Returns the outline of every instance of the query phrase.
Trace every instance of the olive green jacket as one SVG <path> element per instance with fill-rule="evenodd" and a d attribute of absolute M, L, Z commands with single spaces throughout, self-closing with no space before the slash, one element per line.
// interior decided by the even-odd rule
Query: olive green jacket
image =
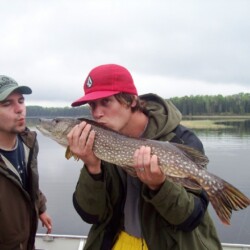
<path fill-rule="evenodd" d="M 37 163 L 38 145 L 35 132 L 31 132 L 27 130 L 21 134 L 25 151 L 25 155 L 27 164 L 28 182 L 28 190 L 24 189 L 15 171 L 8 160 L 4 156 L 0 154 L 0 233 L 0 249 L 3 250 L 13 250 L 11 249 L 20 250 L 30 250 L 34 249 L 35 236 L 38 223 L 38 215 L 46 211 L 46 199 L 39 189 Z"/>
<path fill-rule="evenodd" d="M 178 226 L 185 222 L 193 212 L 195 200 L 201 195 L 202 190 L 198 191 L 194 193 L 173 182 L 166 180 L 160 190 L 155 193 L 150 191 L 146 185 L 142 185 L 141 200 L 140 204 L 142 233 L 147 245 L 150 250 L 161 250 L 165 249 L 170 250 L 218 250 L 222 248 L 213 223 L 207 211 L 202 219 L 196 227 L 190 231 L 178 230 Z M 120 175 L 114 165 L 102 161 L 102 177 L 92 176 L 87 172 L 86 168 L 82 169 L 73 199 L 75 208 L 84 221 L 93 224 L 90 230 L 87 242 L 84 249 L 91 250 L 111 249 L 111 247 L 115 242 L 119 233 L 123 228 L 123 212 L 125 196 L 126 196 Z M 181 114 L 171 102 L 167 102 L 155 95 L 150 94 L 141 97 L 147 102 L 147 108 L 145 112 L 149 118 L 149 123 L 143 137 L 162 141 L 171 140 L 177 135 L 173 132 L 178 126 L 181 120 Z M 184 142 L 188 145 L 188 140 Z"/>

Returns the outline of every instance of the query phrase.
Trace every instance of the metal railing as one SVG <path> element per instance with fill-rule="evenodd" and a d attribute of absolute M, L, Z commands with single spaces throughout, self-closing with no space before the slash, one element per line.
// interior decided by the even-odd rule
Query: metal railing
<path fill-rule="evenodd" d="M 70 235 L 46 234 L 37 234 L 36 240 L 40 240 L 40 245 L 45 245 L 48 247 L 44 248 L 39 248 L 40 246 L 35 250 L 51 250 L 49 249 L 58 250 L 56 249 L 64 250 L 68 250 L 70 249 L 66 249 L 66 247 L 65 242 L 69 243 L 74 241 L 77 246 L 76 248 L 70 250 L 82 250 L 84 246 L 88 236 Z M 250 244 L 240 244 L 226 243 L 222 243 L 223 250 L 250 250 Z M 59 243 L 60 240 L 62 244 L 57 244 L 58 245 L 58 249 L 54 244 L 53 249 L 52 247 L 53 243 L 57 243 L 56 242 Z"/>

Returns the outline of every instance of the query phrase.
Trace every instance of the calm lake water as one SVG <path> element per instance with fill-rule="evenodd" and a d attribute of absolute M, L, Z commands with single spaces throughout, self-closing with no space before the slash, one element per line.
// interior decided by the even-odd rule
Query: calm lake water
<path fill-rule="evenodd" d="M 53 234 L 64 234 L 87 235 L 90 225 L 83 222 L 74 209 L 72 203 L 72 197 L 79 174 L 83 164 L 72 159 L 68 160 L 64 158 L 65 149 L 50 139 L 45 137 L 38 131 L 38 138 L 40 147 L 39 160 L 40 185 L 41 189 L 46 195 L 48 202 L 48 211 L 53 220 Z M 233 128 L 214 131 L 208 130 L 200 130 L 195 131 L 204 144 L 206 154 L 210 160 L 208 170 L 234 185 L 250 198 L 250 168 L 249 164 L 250 158 L 250 121 L 237 123 L 230 123 L 227 125 L 233 125 Z M 250 244 L 250 211 L 249 206 L 247 209 L 233 213 L 230 226 L 226 226 L 221 223 L 211 206 L 210 205 L 209 210 L 217 229 L 222 242 L 233 243 Z M 39 225 L 38 233 L 45 233 L 46 230 Z"/>

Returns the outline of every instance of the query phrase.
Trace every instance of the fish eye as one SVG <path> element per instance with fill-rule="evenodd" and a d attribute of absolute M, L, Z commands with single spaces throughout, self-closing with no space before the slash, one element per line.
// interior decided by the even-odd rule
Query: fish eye
<path fill-rule="evenodd" d="M 58 122 L 59 124 L 59 119 L 57 117 L 56 120 L 55 118 L 53 122 L 54 124 L 55 126 Z"/>

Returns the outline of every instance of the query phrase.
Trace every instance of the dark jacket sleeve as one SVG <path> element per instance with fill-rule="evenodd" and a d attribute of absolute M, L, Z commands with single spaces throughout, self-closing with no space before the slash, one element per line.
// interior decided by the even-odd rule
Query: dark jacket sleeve
<path fill-rule="evenodd" d="M 113 174 L 108 174 L 105 166 L 102 170 L 103 174 L 102 176 L 97 176 L 89 174 L 86 167 L 83 167 L 77 184 L 76 189 L 73 195 L 73 203 L 74 207 L 83 220 L 88 223 L 93 224 L 101 223 L 101 222 L 109 220 L 114 212 L 115 208 L 117 204 L 121 204 L 121 200 L 123 197 L 122 185 L 118 177 L 111 178 L 111 176 L 116 176 Z M 114 167 L 108 166 L 109 171 L 116 172 Z"/>
<path fill-rule="evenodd" d="M 74 207 L 83 220 L 88 223 L 94 224 L 100 222 L 102 215 L 105 213 L 107 205 L 106 202 L 106 192 L 105 183 L 103 180 L 97 181 L 90 175 L 85 167 L 82 168 L 76 188 L 76 189 L 73 195 L 73 203 Z"/>
<path fill-rule="evenodd" d="M 39 190 L 38 192 L 39 194 L 38 193 L 39 197 L 39 215 L 45 212 L 46 210 L 46 204 L 47 200 L 44 194 Z"/>

